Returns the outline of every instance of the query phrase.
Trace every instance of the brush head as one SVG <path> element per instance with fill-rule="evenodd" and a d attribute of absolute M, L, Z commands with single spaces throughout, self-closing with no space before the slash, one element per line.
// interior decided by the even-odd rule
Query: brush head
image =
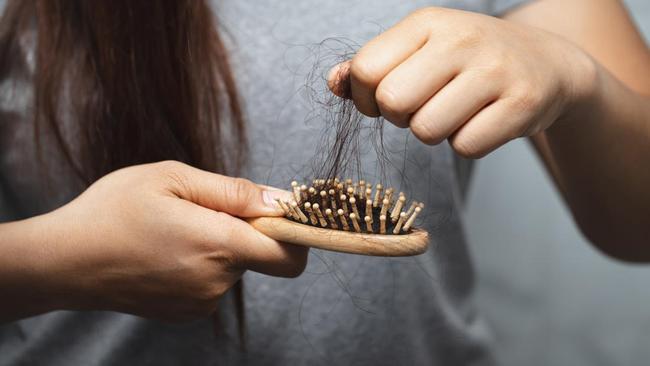
<path fill-rule="evenodd" d="M 379 184 L 374 187 L 369 183 L 362 180 L 354 183 L 350 178 L 343 181 L 337 179 L 315 179 L 310 186 L 292 182 L 293 199 L 289 201 L 277 200 L 279 206 L 284 210 L 286 217 L 263 217 L 246 219 L 255 229 L 280 242 L 339 252 L 372 256 L 409 256 L 421 254 L 427 250 L 429 241 L 427 232 L 413 227 L 414 222 L 423 209 L 423 204 L 415 201 L 407 205 L 407 198 L 401 191 L 398 195 L 391 187 L 386 189 Z"/>
<path fill-rule="evenodd" d="M 294 199 L 290 201 L 278 201 L 279 205 L 284 209 L 287 219 L 306 225 L 322 228 L 363 233 L 386 235 L 404 235 L 411 232 L 415 220 L 424 208 L 422 203 L 414 201 L 407 205 L 407 199 L 403 192 L 396 194 L 393 188 L 384 188 L 380 183 L 374 186 L 369 182 L 362 180 L 355 182 L 350 179 L 341 180 L 336 179 L 314 179 L 310 186 L 302 185 L 295 181 L 291 183 Z"/>

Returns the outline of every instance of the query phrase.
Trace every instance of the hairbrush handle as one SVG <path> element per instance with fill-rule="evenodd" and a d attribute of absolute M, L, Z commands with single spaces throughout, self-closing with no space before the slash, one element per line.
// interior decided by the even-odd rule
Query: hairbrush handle
<path fill-rule="evenodd" d="M 257 218 L 246 219 L 255 229 L 276 240 L 292 244 L 305 246 L 327 250 L 361 255 L 394 257 L 401 256 L 411 256 L 423 253 L 427 250 L 429 241 L 427 232 L 420 229 L 413 229 L 410 233 L 399 235 L 369 234 L 315 227 L 298 223 L 282 217 L 261 217 Z"/>

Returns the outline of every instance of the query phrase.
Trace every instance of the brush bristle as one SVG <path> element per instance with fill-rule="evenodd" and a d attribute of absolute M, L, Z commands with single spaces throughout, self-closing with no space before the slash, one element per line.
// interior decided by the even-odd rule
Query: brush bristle
<path fill-rule="evenodd" d="M 341 180 L 335 179 L 314 179 L 311 186 L 302 185 L 295 181 L 291 183 L 294 198 L 291 202 L 283 201 L 279 202 L 288 219 L 306 225 L 340 230 L 387 235 L 399 235 L 409 233 L 416 218 L 424 208 L 423 203 L 414 201 L 407 205 L 407 199 L 403 192 L 395 196 L 393 188 L 384 188 L 380 183 L 375 186 L 362 180 L 354 182 L 350 179 Z"/>

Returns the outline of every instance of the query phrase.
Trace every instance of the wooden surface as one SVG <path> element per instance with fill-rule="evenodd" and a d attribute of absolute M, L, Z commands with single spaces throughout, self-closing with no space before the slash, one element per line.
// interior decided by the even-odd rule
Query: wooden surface
<path fill-rule="evenodd" d="M 285 218 L 272 217 L 246 219 L 255 228 L 266 235 L 276 240 L 293 244 L 333 251 L 372 256 L 411 256 L 423 253 L 427 250 L 429 241 L 427 232 L 419 229 L 413 229 L 410 234 L 398 235 L 385 235 L 350 232 L 325 228 L 320 228 L 294 222 Z"/>

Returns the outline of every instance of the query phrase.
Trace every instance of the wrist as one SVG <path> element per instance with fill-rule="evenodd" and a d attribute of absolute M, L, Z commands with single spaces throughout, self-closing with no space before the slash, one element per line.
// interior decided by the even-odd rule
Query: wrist
<path fill-rule="evenodd" d="M 601 68 L 593 58 L 585 52 L 576 46 L 570 45 L 570 52 L 566 58 L 568 67 L 567 69 L 566 88 L 567 101 L 562 112 L 555 123 L 551 127 L 551 129 L 578 120 L 584 120 L 587 114 L 597 105 L 601 95 L 603 81 Z"/>
<path fill-rule="evenodd" d="M 1 307 L 0 320 L 6 320 L 17 319 L 56 310 L 66 309 L 71 298 L 66 295 L 66 281 L 62 279 L 64 272 L 58 260 L 58 244 L 51 234 L 48 214 L 1 225 L 0 230 L 2 237 L 0 241 L 0 247 L 2 251 L 0 258 L 0 290 L 4 298 L 8 300 Z"/>
<path fill-rule="evenodd" d="M 92 263 L 92 255 L 83 249 L 88 247 L 88 242 L 84 238 L 83 232 L 90 229 L 80 227 L 78 217 L 64 207 L 42 216 L 38 217 L 37 230 L 34 230 L 34 236 L 38 238 L 47 238 L 45 245 L 41 250 L 46 255 L 38 263 L 40 275 L 44 278 L 41 284 L 41 291 L 48 296 L 54 298 L 52 305 L 57 310 L 90 310 L 95 309 L 92 292 L 93 274 Z"/>

